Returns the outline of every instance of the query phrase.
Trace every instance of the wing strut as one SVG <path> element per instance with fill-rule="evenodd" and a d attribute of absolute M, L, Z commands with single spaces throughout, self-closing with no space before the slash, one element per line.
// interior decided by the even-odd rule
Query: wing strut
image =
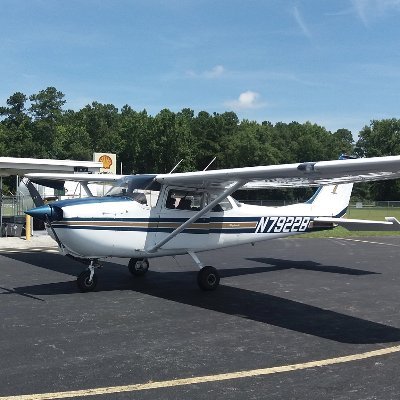
<path fill-rule="evenodd" d="M 94 197 L 93 194 L 88 186 L 88 183 L 86 182 L 80 182 L 81 185 L 88 197 Z"/>
<path fill-rule="evenodd" d="M 222 193 L 215 199 L 205 207 L 199 211 L 192 217 L 182 224 L 166 237 L 154 246 L 146 251 L 150 253 L 155 252 L 164 245 L 184 230 L 188 226 L 196 221 L 202 216 L 210 210 L 216 205 L 224 199 L 246 183 L 246 181 L 241 180 L 236 182 Z"/>

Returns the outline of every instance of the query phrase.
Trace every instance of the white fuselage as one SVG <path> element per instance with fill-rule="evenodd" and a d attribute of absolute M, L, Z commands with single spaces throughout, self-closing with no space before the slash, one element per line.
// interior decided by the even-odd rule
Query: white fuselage
<path fill-rule="evenodd" d="M 298 204 L 281 207 L 267 207 L 238 204 L 229 197 L 230 209 L 223 211 L 210 211 L 154 252 L 148 251 L 197 212 L 190 210 L 169 209 L 161 206 L 150 207 L 131 200 L 109 199 L 105 201 L 96 198 L 77 204 L 63 205 L 63 220 L 52 224 L 56 234 L 68 253 L 79 257 L 92 258 L 121 257 L 133 258 L 152 257 L 202 251 L 304 233 L 310 230 L 314 216 L 321 215 L 319 210 L 312 204 Z"/>

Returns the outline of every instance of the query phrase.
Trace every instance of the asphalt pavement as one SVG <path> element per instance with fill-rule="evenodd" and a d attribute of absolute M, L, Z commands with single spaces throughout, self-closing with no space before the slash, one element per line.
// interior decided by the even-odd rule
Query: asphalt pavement
<path fill-rule="evenodd" d="M 98 272 L 99 283 L 96 292 L 78 293 L 75 278 L 85 266 L 58 254 L 55 242 L 45 235 L 38 235 L 28 243 L 22 239 L 0 238 L 0 398 L 27 395 L 30 399 L 77 398 L 110 399 L 322 399 L 398 399 L 400 395 L 399 371 L 400 353 L 400 302 L 399 237 L 388 237 L 353 239 L 282 239 L 198 254 L 202 261 L 219 269 L 221 276 L 221 285 L 215 292 L 203 292 L 196 285 L 196 268 L 188 255 L 150 260 L 150 270 L 145 277 L 133 277 L 126 268 L 127 260 L 111 259 Z"/>

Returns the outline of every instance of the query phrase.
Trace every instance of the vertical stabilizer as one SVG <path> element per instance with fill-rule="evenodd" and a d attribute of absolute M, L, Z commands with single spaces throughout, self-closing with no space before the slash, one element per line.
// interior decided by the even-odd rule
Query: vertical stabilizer
<path fill-rule="evenodd" d="M 310 204 L 314 214 L 316 215 L 336 217 L 342 217 L 346 212 L 349 204 L 353 186 L 353 182 L 348 184 L 329 185 L 320 187 L 313 196 L 307 203 Z"/>
<path fill-rule="evenodd" d="M 320 187 L 313 196 L 307 203 L 312 205 L 312 210 L 318 215 L 337 217 L 342 217 L 346 213 L 349 204 L 353 186 L 353 183 L 344 184 L 330 185 Z M 341 154 L 338 160 L 352 159 L 357 158 L 349 155 Z"/>

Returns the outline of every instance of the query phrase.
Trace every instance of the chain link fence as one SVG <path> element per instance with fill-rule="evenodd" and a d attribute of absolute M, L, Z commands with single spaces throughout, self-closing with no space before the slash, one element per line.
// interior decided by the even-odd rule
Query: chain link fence
<path fill-rule="evenodd" d="M 0 237 L 16 236 L 24 235 L 25 223 L 25 216 L 24 211 L 34 207 L 34 205 L 31 196 L 26 196 L 19 195 L 15 196 L 0 196 L 0 205 L 1 209 L 0 218 Z"/>

